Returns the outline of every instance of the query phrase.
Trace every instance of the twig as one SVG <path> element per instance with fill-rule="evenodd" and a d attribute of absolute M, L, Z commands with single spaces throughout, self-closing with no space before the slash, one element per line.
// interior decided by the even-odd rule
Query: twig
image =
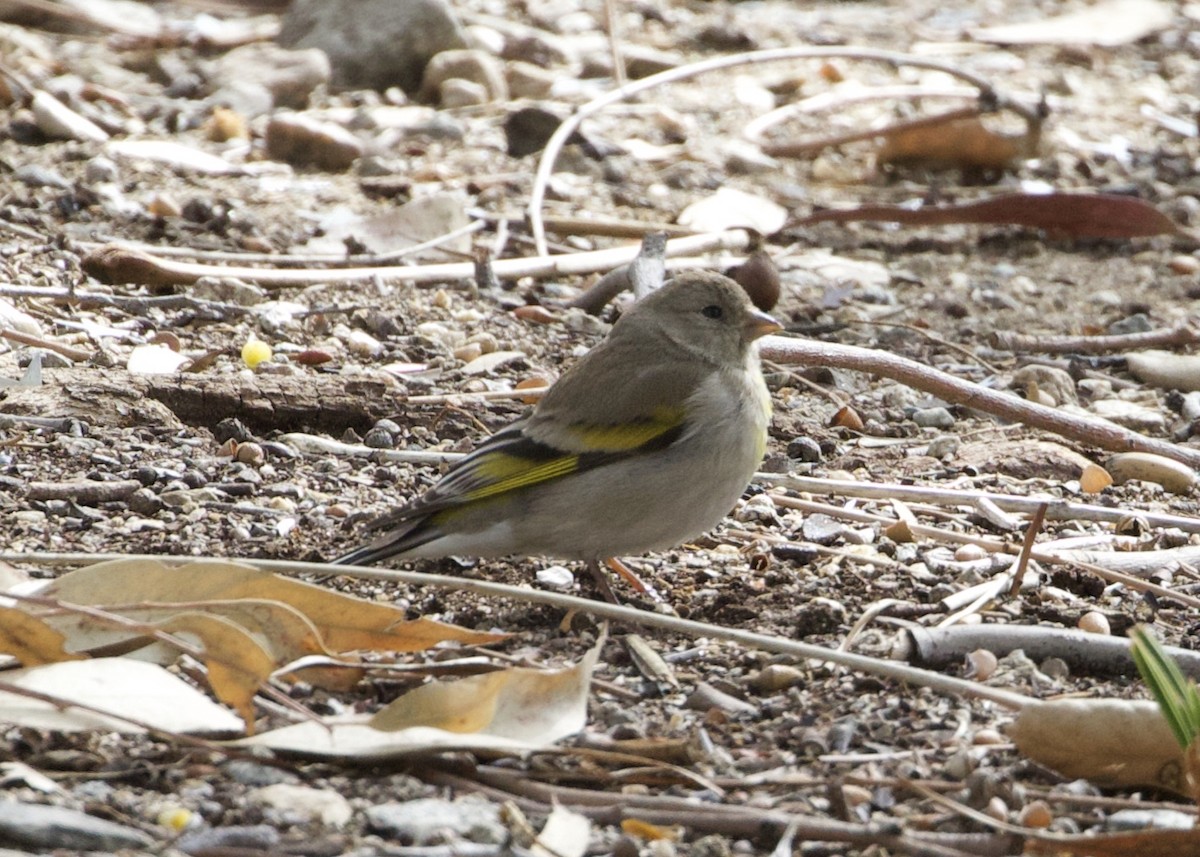
<path fill-rule="evenodd" d="M 151 308 L 171 310 L 176 309 L 191 310 L 222 319 L 233 318 L 246 314 L 250 310 L 243 306 L 205 300 L 186 295 L 170 295 L 138 297 L 102 294 L 63 289 L 17 286 L 0 286 L 0 296 L 45 299 L 60 303 L 74 304 L 83 307 L 109 307 L 142 316 Z"/>
<path fill-rule="evenodd" d="M 978 88 L 980 97 L 999 101 L 990 82 L 981 76 L 947 63 L 893 51 L 831 47 L 826 48 L 794 47 L 763 50 L 720 57 L 667 70 L 631 83 L 600 96 L 581 106 L 556 129 L 543 151 L 534 180 L 528 207 L 528 217 L 537 252 L 546 256 L 545 229 L 541 214 L 541 207 L 553 167 L 562 148 L 584 119 L 613 104 L 662 85 L 688 79 L 712 71 L 743 65 L 751 65 L 786 60 L 840 58 L 878 62 L 940 71 L 968 82 Z M 1036 112 L 1014 104 L 1010 108 L 1027 118 L 1036 116 Z"/>
<path fill-rule="evenodd" d="M 989 334 L 988 341 L 993 348 L 1019 353 L 1036 352 L 1052 354 L 1070 353 L 1077 354 L 1106 354 L 1121 351 L 1160 347 L 1173 347 L 1193 345 L 1200 341 L 1200 331 L 1192 321 L 1186 321 L 1173 327 L 1160 330 L 1114 335 L 1080 336 L 1067 336 L 1055 335 L 1043 336 L 1024 334 L 1008 331 L 996 331 Z"/>
<path fill-rule="evenodd" d="M 747 124 L 742 135 L 749 141 L 758 143 L 767 130 L 793 117 L 818 112 L 829 112 L 856 103 L 880 100 L 916 100 L 928 98 L 963 98 L 978 99 L 979 91 L 965 87 L 950 87 L 938 88 L 919 85 L 908 85 L 903 84 L 865 89 L 839 89 L 818 94 L 794 103 L 785 105 L 767 113 Z"/>
<path fill-rule="evenodd" d="M 1145 436 L 1100 419 L 1089 419 L 988 389 L 908 359 L 882 351 L 832 343 L 768 336 L 763 341 L 760 352 L 764 358 L 780 363 L 798 363 L 859 371 L 883 376 L 939 397 L 948 402 L 1056 433 L 1061 436 L 1112 451 L 1138 451 L 1158 454 L 1195 468 L 1200 468 L 1200 450 Z"/>
<path fill-rule="evenodd" d="M 627 81 L 627 77 L 624 59 L 620 49 L 620 41 L 621 33 L 617 6 L 619 0 L 604 0 L 605 26 L 613 68 L 613 80 L 618 87 L 624 86 Z"/>
<path fill-rule="evenodd" d="M 0 329 L 0 337 L 20 344 L 44 349 L 55 352 L 73 361 L 78 362 L 86 361 L 92 357 L 92 352 L 79 349 L 41 337 L 28 334 L 12 329 Z"/>
<path fill-rule="evenodd" d="M 181 285 L 190 284 L 204 276 L 231 277 L 247 280 L 269 289 L 303 287 L 332 280 L 341 283 L 381 281 L 397 283 L 443 282 L 472 279 L 475 274 L 475 262 L 444 263 L 409 267 L 393 266 L 335 269 L 278 269 L 194 264 L 165 259 L 116 245 L 97 252 L 108 255 L 102 269 L 114 279 Z M 506 279 L 589 273 L 607 270 L 630 261 L 637 255 L 637 247 L 628 246 L 570 254 L 496 260 L 493 265 L 496 276 Z M 749 236 L 744 230 L 736 229 L 717 233 L 708 233 L 680 238 L 667 242 L 667 256 L 680 256 L 726 249 L 743 249 L 749 245 Z"/>
<path fill-rule="evenodd" d="M 1013 579 L 1009 594 L 1010 598 L 1014 598 L 1019 594 L 1030 559 L 1037 536 L 1040 531 L 1045 520 L 1048 504 L 1044 502 L 1039 504 L 1031 518 L 1022 543 L 1022 547 L 1013 574 Z"/>
<path fill-rule="evenodd" d="M 1111 523 L 1115 524 L 1132 515 L 1142 518 L 1152 527 L 1175 527 L 1187 532 L 1200 533 L 1200 519 L 1139 509 L 1117 508 L 1052 499 L 1018 496 L 959 488 L 926 487 L 891 483 L 875 483 L 759 472 L 755 476 L 755 483 L 780 485 L 811 494 L 886 500 L 893 498 L 942 505 L 961 506 L 985 499 L 1004 510 L 1032 514 L 1040 505 L 1047 505 L 1047 520 L 1081 520 Z"/>
<path fill-rule="evenodd" d="M 480 580 L 469 580 L 452 576 L 355 566 L 333 566 L 323 563 L 237 559 L 257 568 L 278 573 L 324 577 L 333 574 L 357 579 L 383 581 L 469 592 L 484 596 L 509 598 L 521 603 L 534 603 L 614 621 L 697 637 L 726 640 L 744 646 L 796 657 L 814 659 L 931 689 L 943 693 L 988 700 L 1009 709 L 1019 710 L 1030 702 L 1029 698 L 1015 692 L 852 653 L 838 652 L 821 646 L 738 629 L 725 627 L 562 594 Z M 62 553 L 22 553 L 0 552 L 0 561 L 75 566 L 117 559 L 166 561 L 167 557 L 147 555 Z M 195 562 L 198 558 L 188 557 L 187 562 Z"/>

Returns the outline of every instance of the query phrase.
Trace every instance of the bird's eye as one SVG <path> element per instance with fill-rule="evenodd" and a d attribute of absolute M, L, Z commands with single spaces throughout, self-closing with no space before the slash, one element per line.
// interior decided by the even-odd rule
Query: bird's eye
<path fill-rule="evenodd" d="M 723 317 L 724 311 L 722 307 L 718 305 L 709 305 L 704 307 L 701 311 L 704 316 L 711 319 L 719 319 Z"/>

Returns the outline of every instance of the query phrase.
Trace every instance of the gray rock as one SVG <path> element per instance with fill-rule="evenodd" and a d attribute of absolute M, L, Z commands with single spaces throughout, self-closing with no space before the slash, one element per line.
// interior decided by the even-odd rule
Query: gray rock
<path fill-rule="evenodd" d="M 473 842 L 499 844 L 507 840 L 507 830 L 500 820 L 498 806 L 479 799 L 469 797 L 454 802 L 437 799 L 420 799 L 399 803 L 382 804 L 368 808 L 366 814 L 368 824 L 374 832 L 414 845 L 426 845 L 465 840 Z"/>
<path fill-rule="evenodd" d="M 419 96 L 422 100 L 432 101 L 436 95 L 443 94 L 443 84 L 453 79 L 469 81 L 483 87 L 488 98 L 501 101 L 508 99 L 508 88 L 502 65 L 498 59 L 481 50 L 452 50 L 442 52 L 433 57 L 426 66 Z"/>
<path fill-rule="evenodd" d="M 955 419 L 948 409 L 943 407 L 930 407 L 916 410 L 911 417 L 914 423 L 923 428 L 930 427 L 942 430 L 950 429 L 955 424 Z"/>
<path fill-rule="evenodd" d="M 146 849 L 154 843 L 153 839 L 139 830 L 88 815 L 68 808 L 11 802 L 0 802 L 0 845 L 21 846 L 37 849 L 65 849 L 70 850 L 112 852 L 122 849 Z"/>
<path fill-rule="evenodd" d="M 486 87 L 481 84 L 460 78 L 451 78 L 442 82 L 439 88 L 439 104 L 445 108 L 458 108 L 479 106 L 488 103 L 490 99 Z"/>
<path fill-rule="evenodd" d="M 332 74 L 329 58 L 319 49 L 290 50 L 268 43 L 257 43 L 242 46 L 222 55 L 216 64 L 212 80 L 219 93 L 222 88 L 232 85 L 236 86 L 251 81 L 265 88 L 269 93 L 273 106 L 299 109 L 307 106 L 311 93 L 319 86 L 328 83 Z"/>
<path fill-rule="evenodd" d="M 381 91 L 396 85 L 411 94 L 419 90 L 427 62 L 441 51 L 467 48 L 467 41 L 463 30 L 444 0 L 293 0 L 283 18 L 278 44 L 291 48 L 320 48 L 331 63 L 333 85 L 340 88 L 373 88 Z"/>

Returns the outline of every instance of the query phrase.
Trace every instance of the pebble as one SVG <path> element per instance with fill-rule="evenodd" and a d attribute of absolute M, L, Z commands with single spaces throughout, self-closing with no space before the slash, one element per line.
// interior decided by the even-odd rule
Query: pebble
<path fill-rule="evenodd" d="M 780 664 L 771 664 L 749 677 L 747 684 L 753 689 L 760 692 L 773 693 L 804 683 L 806 676 L 805 672 L 792 666 Z"/>
<path fill-rule="evenodd" d="M 932 440 L 929 444 L 927 448 L 926 454 L 933 458 L 942 459 L 948 458 L 956 454 L 960 445 L 960 440 L 957 436 L 951 435 L 940 435 Z"/>
<path fill-rule="evenodd" d="M 232 759 L 220 766 L 221 770 L 232 780 L 243 785 L 255 787 L 260 787 L 297 781 L 296 775 L 282 768 L 263 764 L 246 759 Z"/>
<path fill-rule="evenodd" d="M 501 844 L 508 840 L 508 831 L 500 819 L 498 805 L 479 799 L 467 797 L 457 801 L 449 801 L 429 798 L 375 805 L 367 808 L 365 814 L 368 826 L 375 832 L 416 846 L 438 844 L 465 840 L 478 843 Z"/>
<path fill-rule="evenodd" d="M 505 364 L 518 360 L 524 360 L 526 355 L 522 352 L 516 351 L 496 351 L 484 354 L 472 360 L 462 368 L 462 372 L 467 375 L 475 375 L 486 374 Z"/>
<path fill-rule="evenodd" d="M 366 331 L 355 329 L 350 332 L 345 341 L 347 349 L 357 357 L 364 358 L 376 357 L 384 353 L 384 346 L 380 341 Z"/>
<path fill-rule="evenodd" d="M 4 801 L 0 803 L 0 840 L 7 844 L 42 850 L 62 849 L 76 851 L 114 852 L 123 849 L 148 849 L 154 844 L 150 836 L 136 829 L 95 817 L 79 811 L 62 807 Z"/>
<path fill-rule="evenodd" d="M 947 430 L 953 427 L 955 423 L 955 418 L 947 408 L 939 406 L 938 407 L 924 408 L 914 411 L 911 418 L 916 425 L 923 428 L 935 428 L 941 430 Z"/>
<path fill-rule="evenodd" d="M 467 48 L 466 37 L 449 4 L 439 0 L 292 0 L 283 16 L 276 43 L 289 48 L 318 48 L 328 57 L 331 68 L 331 81 L 336 88 L 384 90 L 397 85 L 410 94 L 417 92 L 429 60 L 442 51 Z"/>
<path fill-rule="evenodd" d="M 88 160 L 85 166 L 84 175 L 86 183 L 91 184 L 117 181 L 118 175 L 118 169 L 115 162 L 105 156 L 97 156 Z"/>
<path fill-rule="evenodd" d="M 823 457 L 820 445 L 810 437 L 800 436 L 790 441 L 786 451 L 789 458 L 809 463 L 819 463 Z"/>
<path fill-rule="evenodd" d="M 109 139 L 109 134 L 90 120 L 79 114 L 45 91 L 39 91 L 34 94 L 30 106 L 37 126 L 47 137 L 95 143 L 103 143 Z"/>
<path fill-rule="evenodd" d="M 262 824 L 260 825 L 238 825 L 215 828 L 206 828 L 185 833 L 174 844 L 175 850 L 188 854 L 196 854 L 208 852 L 217 853 L 222 851 L 237 852 L 263 852 L 272 851 L 277 848 L 281 840 L 280 834 L 273 826 Z"/>
<path fill-rule="evenodd" d="M 1139 432 L 1157 434 L 1165 431 L 1165 416 L 1160 411 L 1120 399 L 1102 399 L 1091 403 L 1091 410 L 1098 416 Z"/>
<path fill-rule="evenodd" d="M 570 569 L 560 565 L 553 565 L 536 571 L 535 579 L 538 584 L 548 589 L 559 591 L 564 591 L 573 587 L 576 579 Z"/>
<path fill-rule="evenodd" d="M 704 712 L 715 709 L 731 714 L 754 714 L 759 710 L 753 705 L 717 689 L 707 682 L 700 682 L 695 689 L 684 701 L 683 707 L 690 709 Z"/>
<path fill-rule="evenodd" d="M 363 144 L 354 134 L 338 125 L 326 122 L 321 122 L 299 114 L 285 113 L 273 115 L 268 123 L 265 136 L 267 152 L 271 158 L 298 166 L 312 166 L 333 172 L 341 172 L 349 169 L 355 160 L 363 155 Z"/>
<path fill-rule="evenodd" d="M 349 822 L 353 814 L 350 804 L 343 796 L 329 789 L 320 789 L 293 783 L 277 783 L 253 790 L 246 795 L 247 801 L 283 811 L 282 821 L 289 824 L 315 820 L 325 825 L 340 828 Z"/>
<path fill-rule="evenodd" d="M 1164 809 L 1145 810 L 1139 809 L 1121 809 L 1108 816 L 1104 825 L 1107 830 L 1124 831 L 1148 829 L 1167 830 L 1193 830 L 1195 816 L 1190 813 Z"/>

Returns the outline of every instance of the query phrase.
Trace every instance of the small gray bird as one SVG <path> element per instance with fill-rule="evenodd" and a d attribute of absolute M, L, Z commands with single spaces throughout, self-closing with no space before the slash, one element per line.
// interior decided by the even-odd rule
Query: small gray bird
<path fill-rule="evenodd" d="M 369 531 L 384 531 L 377 539 L 335 560 L 339 564 L 371 564 L 393 557 L 540 555 L 586 561 L 597 576 L 599 560 L 673 547 L 710 529 L 728 513 L 744 490 L 763 457 L 772 403 L 760 369 L 755 340 L 782 328 L 773 318 L 754 308 L 740 286 L 718 273 L 690 271 L 681 273 L 629 309 L 615 324 L 606 339 L 583 357 L 551 387 L 529 415 L 489 437 L 423 495 L 367 524 Z"/>

